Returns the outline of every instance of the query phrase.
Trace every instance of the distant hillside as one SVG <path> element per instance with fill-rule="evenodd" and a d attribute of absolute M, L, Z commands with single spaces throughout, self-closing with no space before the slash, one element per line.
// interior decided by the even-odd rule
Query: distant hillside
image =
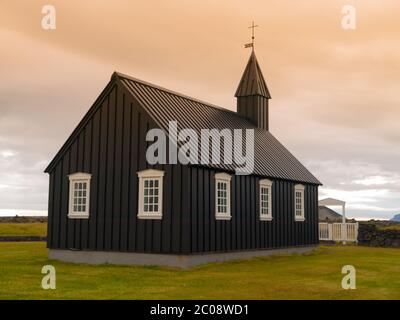
<path fill-rule="evenodd" d="M 392 221 L 396 221 L 400 222 L 400 214 L 398 214 L 394 216 L 391 220 Z"/>

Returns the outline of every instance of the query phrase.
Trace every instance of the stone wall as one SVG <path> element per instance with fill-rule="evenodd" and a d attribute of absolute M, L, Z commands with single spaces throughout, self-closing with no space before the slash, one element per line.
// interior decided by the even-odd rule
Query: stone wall
<path fill-rule="evenodd" d="M 18 216 L 10 217 L 12 216 L 8 217 L 0 217 L 0 223 L 44 223 L 48 220 L 46 216 L 31 216 L 33 217 L 27 216 Z"/>
<path fill-rule="evenodd" d="M 47 238 L 46 237 L 36 236 L 0 236 L 0 242 L 25 242 L 42 241 L 46 241 Z"/>
<path fill-rule="evenodd" d="M 382 228 L 379 224 L 373 223 L 360 223 L 358 233 L 358 243 L 361 245 L 371 246 L 378 247 L 400 247 L 400 229 L 392 228 L 394 229 L 386 228 Z"/>

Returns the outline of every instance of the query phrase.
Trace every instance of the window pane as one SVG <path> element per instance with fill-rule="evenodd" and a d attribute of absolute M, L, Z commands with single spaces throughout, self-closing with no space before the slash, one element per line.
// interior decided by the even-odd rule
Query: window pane
<path fill-rule="evenodd" d="M 228 213 L 228 183 L 220 181 L 216 181 L 216 207 L 217 213 L 221 213 L 224 214 Z"/>
<path fill-rule="evenodd" d="M 302 191 L 296 191 L 295 194 L 295 215 L 298 217 L 302 217 L 303 215 L 303 210 L 302 206 L 303 202 L 303 197 L 304 195 Z"/>
<path fill-rule="evenodd" d="M 271 197 L 271 188 L 269 187 L 261 187 L 260 190 L 260 204 L 261 210 L 260 208 L 261 215 L 271 216 L 270 207 L 269 209 Z"/>

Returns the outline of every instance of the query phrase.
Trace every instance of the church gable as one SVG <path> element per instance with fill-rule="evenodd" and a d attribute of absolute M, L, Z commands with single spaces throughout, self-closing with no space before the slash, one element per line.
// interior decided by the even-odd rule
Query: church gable
<path fill-rule="evenodd" d="M 82 119 L 53 159 L 45 170 L 45 172 L 51 172 L 60 161 L 75 144 L 79 144 L 79 141 L 83 141 L 83 136 L 87 135 L 86 140 L 91 139 L 99 142 L 99 146 L 101 147 L 118 145 L 125 136 L 125 141 L 131 134 L 128 130 L 135 130 L 143 134 L 143 141 L 148 128 L 153 128 L 157 126 L 153 119 L 141 106 L 120 81 L 114 72 L 109 82 Z"/>

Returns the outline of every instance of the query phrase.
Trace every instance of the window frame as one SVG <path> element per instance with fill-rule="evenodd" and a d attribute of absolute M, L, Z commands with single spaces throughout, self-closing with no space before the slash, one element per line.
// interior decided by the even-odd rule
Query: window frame
<path fill-rule="evenodd" d="M 273 219 L 272 210 L 272 187 L 273 183 L 271 180 L 267 179 L 263 179 L 259 181 L 259 217 L 260 221 L 270 221 Z M 262 213 L 263 208 L 262 203 L 263 203 L 262 198 L 262 188 L 264 188 L 268 189 L 268 214 Z"/>
<path fill-rule="evenodd" d="M 305 186 L 300 184 L 296 184 L 294 188 L 294 215 L 295 221 L 301 221 L 299 222 L 305 221 L 305 205 L 304 207 L 305 199 Z M 296 210 L 297 212 L 296 205 L 296 193 L 299 192 L 301 193 L 301 216 L 298 216 Z"/>
<path fill-rule="evenodd" d="M 137 215 L 138 219 L 158 219 L 158 220 L 162 219 L 163 213 L 163 183 L 164 171 L 160 170 L 152 169 L 148 169 L 137 172 L 139 181 L 138 184 L 138 211 Z M 150 212 L 144 211 L 144 184 L 146 179 L 153 180 L 158 180 L 158 211 L 154 212 Z"/>
<path fill-rule="evenodd" d="M 69 181 L 69 201 L 68 218 L 73 219 L 89 219 L 90 213 L 90 190 L 91 178 L 91 174 L 82 172 L 78 172 L 68 175 Z M 79 183 L 87 183 L 86 194 L 86 211 L 74 211 L 74 190 L 75 192 L 74 184 L 78 182 Z"/>
<path fill-rule="evenodd" d="M 230 175 L 226 173 L 216 173 L 215 176 L 215 219 L 218 220 L 231 220 L 232 216 L 231 215 L 231 175 Z M 227 187 L 226 190 L 226 202 L 227 200 L 226 208 L 226 212 L 219 212 L 218 209 L 218 183 L 225 183 Z"/>

